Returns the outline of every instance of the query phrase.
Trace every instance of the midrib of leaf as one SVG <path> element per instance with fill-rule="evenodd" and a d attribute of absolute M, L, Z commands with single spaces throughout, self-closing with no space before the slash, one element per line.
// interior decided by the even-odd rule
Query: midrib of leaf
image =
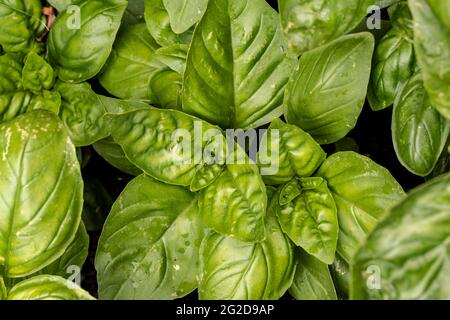
<path fill-rule="evenodd" d="M 8 225 L 8 232 L 6 244 L 5 256 L 3 272 L 4 278 L 8 277 L 8 266 L 10 258 L 11 245 L 12 237 L 12 231 L 14 226 L 17 203 L 19 202 L 20 195 L 22 190 L 22 187 L 23 163 L 25 152 L 29 142 L 29 140 L 27 140 L 23 148 L 21 149 L 21 153 L 19 159 L 19 172 L 17 173 L 13 172 L 17 182 L 16 188 L 12 205 L 10 210 L 10 215 Z"/>
<path fill-rule="evenodd" d="M 227 1 L 227 10 L 226 15 L 228 19 L 227 22 L 227 27 L 229 27 L 229 39 L 228 43 L 230 44 L 231 48 L 231 58 L 232 56 L 231 70 L 233 82 L 232 88 L 233 92 L 232 91 L 233 101 L 233 105 L 230 110 L 231 114 L 231 126 L 235 127 L 236 123 L 237 123 L 236 112 L 236 103 L 237 99 L 236 94 L 236 81 L 235 76 L 236 78 L 235 71 L 235 55 L 234 46 L 231 24 L 232 24 L 230 12 L 230 1 L 233 1 L 231 0 L 225 0 L 223 1 Z M 246 5 L 243 10 L 244 12 L 249 0 L 246 0 Z"/>

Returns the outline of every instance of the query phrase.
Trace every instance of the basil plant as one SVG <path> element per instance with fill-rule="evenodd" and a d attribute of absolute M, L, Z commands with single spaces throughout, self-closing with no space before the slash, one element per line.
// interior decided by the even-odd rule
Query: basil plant
<path fill-rule="evenodd" d="M 0 300 L 134 300 L 169 300 L 174 299 L 235 300 L 450 299 L 450 137 L 450 1 L 426 0 L 277 0 L 0 0 Z"/>

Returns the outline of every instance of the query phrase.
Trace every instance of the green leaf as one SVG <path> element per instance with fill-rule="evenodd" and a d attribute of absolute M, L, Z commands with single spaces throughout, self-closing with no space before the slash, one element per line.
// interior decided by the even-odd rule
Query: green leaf
<path fill-rule="evenodd" d="M 420 176 L 426 176 L 432 172 L 445 146 L 450 129 L 450 121 L 441 116 L 432 105 L 426 92 L 420 74 L 417 74 L 408 81 L 399 95 L 394 105 L 392 120 L 392 137 L 395 150 L 399 161 L 411 172 Z"/>
<path fill-rule="evenodd" d="M 111 136 L 101 140 L 94 143 L 93 146 L 94 150 L 107 162 L 114 167 L 126 173 L 131 175 L 136 176 L 143 172 L 133 164 L 127 159 L 123 150 L 119 144 L 115 143 Z"/>
<path fill-rule="evenodd" d="M 292 285 L 289 290 L 289 293 L 297 300 L 337 300 L 336 291 L 327 265 L 308 254 L 304 250 L 299 249 L 296 256 L 297 264 L 296 271 Z"/>
<path fill-rule="evenodd" d="M 156 99 L 149 89 L 150 81 L 155 74 L 166 66 L 156 58 L 155 50 L 159 47 L 148 32 L 145 24 L 137 24 L 125 28 L 119 33 L 108 61 L 99 78 L 101 84 L 110 94 L 123 99 L 139 99 L 152 101 Z"/>
<path fill-rule="evenodd" d="M 199 119 L 174 110 L 164 110 L 148 107 L 148 108 L 120 114 L 109 114 L 106 119 L 110 124 L 113 138 L 122 148 L 127 158 L 135 165 L 147 174 L 162 182 L 176 185 L 189 186 L 197 170 L 202 165 L 204 158 L 196 162 L 197 155 L 202 156 L 205 149 L 215 145 L 213 139 L 205 140 L 202 136 L 198 136 L 196 132 L 199 126 L 203 132 L 211 130 L 222 142 L 224 138 L 219 129 Z M 224 141 L 218 145 L 225 146 Z"/>
<path fill-rule="evenodd" d="M 336 205 L 325 181 L 321 178 L 314 177 L 312 178 L 299 178 L 299 184 L 300 194 L 292 201 L 284 205 L 278 206 L 276 212 L 280 225 L 283 230 L 295 244 L 301 247 L 307 252 L 324 263 L 328 264 L 332 264 L 335 255 L 339 229 L 338 222 Z"/>
<path fill-rule="evenodd" d="M 265 187 L 256 165 L 249 163 L 247 164 L 227 164 L 226 168 L 216 180 L 206 188 L 202 190 L 199 196 L 199 204 L 201 216 L 205 225 L 217 232 L 242 241 L 253 242 L 258 242 L 264 240 L 266 232 L 264 223 L 267 204 L 267 197 Z"/>
<path fill-rule="evenodd" d="M 58 276 L 46 275 L 40 275 L 23 281 L 16 285 L 9 293 L 7 299 L 10 300 L 94 300 L 94 298 L 87 292 L 72 282 Z"/>
<path fill-rule="evenodd" d="M 325 159 L 326 155 L 318 143 L 307 133 L 295 126 L 286 124 L 279 119 L 275 119 L 269 127 L 267 132 L 262 138 L 258 154 L 258 161 L 263 177 L 265 183 L 274 185 L 286 183 L 291 180 L 294 176 L 303 177 L 307 177 L 311 176 Z"/>
<path fill-rule="evenodd" d="M 55 76 L 53 70 L 49 64 L 40 56 L 36 52 L 31 52 L 26 56 L 24 67 L 22 71 L 22 78 L 23 86 L 27 89 L 36 92 L 38 92 L 44 89 L 48 90 L 52 88 L 54 84 L 55 80 Z"/>
<path fill-rule="evenodd" d="M 390 106 L 394 103 L 395 98 L 404 83 L 413 75 L 415 67 L 414 47 L 411 40 L 401 34 L 395 29 L 391 29 L 381 40 L 377 45 L 374 55 L 373 64 L 368 93 L 368 98 L 371 108 L 375 111 L 381 110 Z"/>
<path fill-rule="evenodd" d="M 183 90 L 183 111 L 225 128 L 255 128 L 270 122 L 282 114 L 282 102 L 284 90 L 293 66 L 293 60 L 285 58 L 277 13 L 263 0 L 210 0 L 207 10 L 202 19 L 196 27 L 188 55 Z"/>
<path fill-rule="evenodd" d="M 191 40 L 192 36 L 192 29 L 185 32 L 181 34 L 177 34 L 173 31 L 170 23 L 170 19 L 168 11 L 164 5 L 163 0 L 144 0 L 145 6 L 145 10 L 144 15 L 147 27 L 152 36 L 159 45 L 163 46 L 167 46 L 175 44 L 182 43 L 189 44 Z M 187 3 L 186 1 L 183 3 Z"/>
<path fill-rule="evenodd" d="M 375 0 L 347 0 L 343 1 L 339 0 L 311 0 L 307 1 L 301 0 L 278 0 L 279 7 L 281 18 L 281 23 L 288 48 L 292 53 L 298 56 L 305 52 L 325 44 L 347 33 L 356 27 L 359 23 L 368 13 L 368 9 L 370 5 L 374 4 Z"/>
<path fill-rule="evenodd" d="M 59 78 L 64 81 L 80 83 L 94 77 L 101 69 L 106 62 L 111 52 L 112 46 L 124 12 L 128 2 L 125 0 L 90 0 L 79 3 L 77 7 L 80 10 L 70 10 L 60 13 L 51 29 L 48 40 L 48 51 L 51 64 L 57 69 Z"/>
<path fill-rule="evenodd" d="M 208 0 L 163 0 L 164 7 L 165 7 L 168 13 L 172 30 L 177 34 L 181 34 L 187 31 L 198 22 L 206 10 L 208 4 Z"/>
<path fill-rule="evenodd" d="M 364 103 L 369 79 L 374 42 L 373 36 L 367 32 L 342 37 L 326 45 L 307 52 L 300 58 L 298 68 L 293 74 L 286 89 L 285 100 L 285 115 L 288 123 L 297 125 L 310 134 L 321 144 L 328 144 L 336 142 L 345 136 L 355 126 Z"/>
<path fill-rule="evenodd" d="M 60 116 L 66 127 L 72 140 L 76 146 L 87 146 L 108 136 L 109 134 L 103 118 L 106 111 L 99 99 L 88 83 L 72 84 L 61 82 L 57 84 L 57 89 L 61 96 L 62 102 Z"/>
<path fill-rule="evenodd" d="M 445 174 L 415 189 L 382 220 L 369 237 L 365 245 L 355 256 L 355 262 L 352 268 L 352 281 L 351 297 L 355 299 L 369 299 L 434 300 L 439 299 L 446 300 L 450 299 L 450 289 L 448 285 L 450 281 L 450 245 L 449 241 L 450 219 L 450 174 Z"/>
<path fill-rule="evenodd" d="M 88 231 L 101 231 L 104 222 L 112 206 L 113 200 L 101 182 L 97 179 L 90 177 L 84 178 L 84 202 L 82 219 Z"/>
<path fill-rule="evenodd" d="M 287 290 L 291 286 L 295 270 L 295 264 L 294 247 L 288 238 L 282 231 L 276 219 L 274 212 L 278 197 L 274 196 L 268 211 L 266 225 L 267 235 L 265 240 L 260 243 L 251 243 L 243 242 L 215 233 L 211 233 L 203 240 L 200 251 L 200 261 L 201 269 L 199 285 L 199 298 L 203 300 L 275 300 L 281 298 Z"/>
<path fill-rule="evenodd" d="M 409 0 L 408 3 L 414 18 L 414 45 L 419 65 L 422 71 L 423 79 L 425 87 L 429 95 L 432 105 L 445 117 L 450 120 L 450 24 L 449 20 L 450 4 L 448 1 L 425 0 Z"/>
<path fill-rule="evenodd" d="M 89 237 L 85 227 L 83 223 L 80 224 L 75 235 L 75 237 L 62 256 L 52 263 L 38 272 L 37 274 L 57 275 L 62 277 L 67 278 L 71 276 L 81 276 L 80 272 L 85 262 L 88 255 L 89 243 Z"/>
<path fill-rule="evenodd" d="M 112 210 L 107 219 L 100 239 L 95 262 L 99 286 L 99 298 L 104 299 L 173 299 L 183 297 L 195 289 L 197 285 L 196 277 L 198 273 L 198 252 L 203 233 L 198 214 L 197 200 L 194 194 L 183 188 L 158 182 L 147 176 L 141 175 L 130 182 L 113 206 Z"/>
<path fill-rule="evenodd" d="M 398 203 L 404 196 L 404 191 L 397 181 L 391 175 L 388 170 L 366 157 L 353 152 L 338 152 L 329 157 L 322 165 L 318 171 L 317 176 L 324 178 L 327 182 L 337 207 L 339 227 L 339 233 L 337 251 L 347 263 L 351 263 L 354 255 L 365 240 L 368 234 L 373 230 L 381 216 L 391 207 Z"/>
<path fill-rule="evenodd" d="M 0 56 L 0 122 L 12 119 L 18 115 L 25 112 L 32 99 L 32 94 L 24 88 L 22 81 L 22 67 L 23 69 L 22 58 L 20 55 L 8 54 Z"/>
<path fill-rule="evenodd" d="M 27 276 L 41 269 L 60 257 L 72 241 L 74 237 L 81 218 L 83 184 L 74 146 L 56 115 L 47 111 L 32 111 L 11 121 L 0 124 L 0 149 L 2 153 L 0 160 L 0 220 L 6 223 L 0 224 L 0 265 L 3 265 L 3 275 L 10 278 Z"/>
<path fill-rule="evenodd" d="M 0 0 L 0 26 L 1 30 L 0 37 L 0 44 L 6 52 L 21 52 L 30 50 L 32 47 L 36 37 L 45 27 L 44 19 L 41 14 L 41 0 Z"/>

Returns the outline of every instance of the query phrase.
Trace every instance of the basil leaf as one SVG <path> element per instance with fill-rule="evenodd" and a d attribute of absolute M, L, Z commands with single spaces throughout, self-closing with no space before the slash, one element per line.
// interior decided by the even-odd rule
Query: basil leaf
<path fill-rule="evenodd" d="M 127 0 L 91 0 L 78 3 L 79 11 L 79 21 L 76 18 L 77 12 L 65 11 L 60 13 L 51 29 L 48 40 L 48 50 L 50 62 L 57 70 L 59 78 L 64 81 L 80 83 L 94 77 L 101 69 L 106 62 L 110 54 L 115 37 L 120 25 L 121 20 L 127 4 Z"/>
<path fill-rule="evenodd" d="M 136 176 L 142 173 L 142 170 L 138 168 L 127 159 L 123 150 L 120 145 L 114 142 L 113 137 L 108 137 L 94 143 L 93 146 L 94 150 L 107 162 L 114 167 L 124 172 L 133 176 Z"/>
<path fill-rule="evenodd" d="M 52 88 L 54 84 L 55 80 L 55 75 L 51 67 L 44 59 L 34 52 L 30 52 L 26 57 L 24 67 L 22 71 L 22 78 L 23 86 L 29 90 L 36 92 L 38 92 L 44 89 L 48 90 Z"/>
<path fill-rule="evenodd" d="M 113 138 L 122 148 L 127 158 L 135 165 L 149 175 L 165 183 L 184 186 L 189 186 L 197 170 L 202 162 L 194 161 L 198 151 L 202 152 L 209 146 L 214 145 L 212 140 L 207 141 L 202 138 L 201 149 L 197 151 L 195 142 L 196 136 L 195 128 L 198 124 L 204 132 L 211 130 L 217 133 L 220 139 L 224 139 L 219 129 L 201 120 L 174 110 L 162 110 L 150 107 L 145 109 L 119 114 L 107 114 L 107 122 L 111 124 L 111 130 Z M 176 136 L 177 131 L 183 135 Z"/>
<path fill-rule="evenodd" d="M 414 49 L 411 40 L 400 34 L 395 29 L 391 29 L 381 40 L 376 49 L 373 60 L 373 65 L 368 94 L 368 99 L 371 107 L 374 111 L 381 110 L 392 105 L 401 87 L 414 73 L 415 65 Z"/>
<path fill-rule="evenodd" d="M 404 87 L 394 105 L 394 109 L 392 119 L 392 137 L 396 153 L 399 160 L 410 172 L 420 176 L 425 176 L 431 173 L 437 162 L 445 146 L 450 129 L 450 121 L 442 117 L 432 105 L 424 88 L 420 73 L 416 74 Z"/>
<path fill-rule="evenodd" d="M 10 120 L 22 113 L 26 112 L 32 98 L 32 94 L 24 88 L 22 81 L 22 70 L 23 66 L 21 62 L 21 56 L 12 54 L 7 54 L 0 56 L 0 122 L 3 121 Z"/>
<path fill-rule="evenodd" d="M 40 275 L 30 279 L 24 280 L 12 288 L 7 297 L 8 300 L 95 300 L 90 294 L 72 282 L 58 276 L 46 275 Z"/>
<path fill-rule="evenodd" d="M 188 30 L 198 22 L 206 10 L 208 4 L 208 0 L 163 0 L 164 6 L 167 10 L 169 16 L 171 28 L 176 34 L 180 34 L 185 32 Z"/>
<path fill-rule="evenodd" d="M 183 188 L 160 183 L 145 175 L 141 175 L 130 182 L 113 206 L 104 226 L 97 251 L 95 262 L 98 277 L 99 289 L 99 298 L 104 299 L 173 299 L 182 297 L 195 289 L 197 285 L 198 262 L 197 258 L 200 242 L 203 236 L 203 230 L 198 216 L 197 201 L 196 196 Z"/>
<path fill-rule="evenodd" d="M 183 110 L 224 128 L 255 128 L 270 122 L 282 114 L 282 102 L 284 90 L 294 61 L 286 58 L 283 48 L 277 13 L 263 0 L 210 0 L 207 10 L 195 30 L 188 55 L 186 69 L 184 76 L 183 101 Z"/>
<path fill-rule="evenodd" d="M 267 132 L 262 138 L 258 155 L 258 163 L 263 173 L 263 177 L 265 184 L 282 184 L 287 182 L 295 176 L 302 177 L 307 177 L 313 174 L 325 159 L 326 154 L 310 135 L 294 125 L 290 125 L 283 123 L 280 119 L 275 119 L 269 127 Z M 274 172 L 270 172 L 271 168 L 275 168 Z M 264 174 L 267 169 L 268 174 Z"/>
<path fill-rule="evenodd" d="M 339 227 L 339 234 L 337 246 L 337 252 L 350 264 L 355 253 L 365 240 L 368 234 L 373 230 L 381 216 L 404 197 L 404 191 L 388 170 L 366 157 L 353 152 L 338 152 L 329 157 L 322 165 L 316 175 L 324 178 L 327 182 L 337 207 Z"/>
<path fill-rule="evenodd" d="M 289 293 L 297 300 L 337 300 L 337 297 L 334 285 L 327 265 L 308 254 L 304 250 L 298 249 L 296 258 L 297 264 L 296 271 L 292 285 L 289 290 Z"/>
<path fill-rule="evenodd" d="M 336 0 L 312 0 L 308 1 L 298 0 L 278 0 L 279 7 L 284 36 L 289 50 L 298 56 L 305 52 L 325 44 L 347 33 L 356 27 L 361 20 L 367 15 L 369 6 L 374 4 L 375 0 L 348 0 L 344 1 Z"/>
<path fill-rule="evenodd" d="M 450 120 L 450 26 L 448 14 L 450 10 L 450 4 L 446 1 L 424 0 L 409 0 L 408 3 L 414 18 L 414 45 L 419 65 L 422 71 L 424 85 L 429 95 L 432 105 L 445 117 Z"/>
<path fill-rule="evenodd" d="M 70 136 L 76 146 L 87 146 L 108 136 L 109 132 L 105 127 L 103 117 L 106 111 L 99 99 L 88 83 L 72 84 L 60 82 L 57 86 L 57 90 L 61 94 L 62 102 L 60 116 L 67 128 Z"/>
<path fill-rule="evenodd" d="M 125 28 L 119 33 L 112 52 L 105 67 L 102 72 L 99 78 L 101 84 L 110 94 L 123 99 L 138 99 L 154 101 L 155 97 L 149 89 L 150 79 L 160 70 L 166 66 L 157 59 L 155 59 L 155 51 L 158 47 L 148 32 L 144 24 L 137 24 Z"/>
<path fill-rule="evenodd" d="M 450 227 L 450 174 L 445 174 L 415 189 L 400 203 L 391 210 L 388 216 L 381 221 L 367 240 L 366 245 L 355 255 L 355 262 L 352 268 L 352 284 L 351 297 L 355 299 L 397 299 L 401 300 L 450 299 L 450 293 L 448 285 L 450 281 L 450 275 L 448 268 L 450 257 L 449 231 Z"/>
<path fill-rule="evenodd" d="M 46 111 L 32 111 L 9 122 L 0 124 L 0 149 L 2 153 L 0 161 L 0 221 L 10 221 L 0 225 L 0 265 L 3 265 L 4 275 L 11 278 L 27 276 L 41 269 L 62 255 L 74 238 L 81 217 L 83 188 L 79 164 L 76 155 L 75 148 L 66 133 L 62 124 L 54 114 Z"/>
<path fill-rule="evenodd" d="M 0 44 L 6 52 L 21 52 L 30 50 L 32 47 L 36 36 L 43 31 L 45 24 L 44 19 L 41 14 L 41 1 L 37 0 L 0 0 L 0 26 L 2 31 L 0 34 Z"/>
<path fill-rule="evenodd" d="M 279 299 L 287 290 L 291 286 L 295 270 L 294 250 L 293 246 L 287 237 L 282 231 L 276 219 L 274 212 L 278 197 L 274 196 L 268 209 L 266 225 L 267 235 L 265 240 L 260 243 L 251 243 L 243 242 L 212 232 L 204 238 L 200 250 L 200 264 L 201 268 L 199 286 L 199 298 L 203 300 L 270 300 Z"/>
<path fill-rule="evenodd" d="M 177 34 L 173 31 L 170 23 L 170 19 L 169 14 L 162 0 L 144 0 L 145 6 L 145 11 L 144 15 L 148 30 L 157 43 L 162 46 L 167 46 L 179 43 L 183 43 L 187 44 L 190 43 L 192 36 L 192 30 L 188 30 L 188 31 L 181 34 Z M 185 2 L 187 4 L 186 0 Z"/>
<path fill-rule="evenodd" d="M 280 224 L 283 230 L 295 244 L 301 247 L 307 252 L 324 263 L 331 264 L 334 260 L 339 230 L 336 205 L 326 183 L 322 178 L 303 178 L 299 179 L 301 193 L 294 200 L 284 205 L 277 207 L 276 213 Z"/>
<path fill-rule="evenodd" d="M 321 144 L 333 143 L 344 137 L 355 125 L 364 103 L 369 79 L 374 41 L 373 36 L 369 33 L 359 33 L 342 37 L 326 45 L 307 52 L 300 58 L 298 68 L 292 76 L 286 89 L 285 100 L 285 115 L 288 123 L 297 125 L 310 134 Z"/>
<path fill-rule="evenodd" d="M 97 179 L 90 177 L 84 178 L 84 202 L 82 218 L 87 230 L 90 231 L 101 231 L 104 222 L 112 206 L 113 200 L 101 182 Z"/>
<path fill-rule="evenodd" d="M 206 188 L 201 191 L 199 197 L 199 206 L 202 219 L 205 225 L 219 233 L 223 234 L 242 241 L 253 242 L 258 242 L 264 240 L 266 231 L 264 222 L 267 204 L 266 190 L 263 182 L 256 165 L 250 164 L 227 164 L 226 168 L 216 180 Z"/>

